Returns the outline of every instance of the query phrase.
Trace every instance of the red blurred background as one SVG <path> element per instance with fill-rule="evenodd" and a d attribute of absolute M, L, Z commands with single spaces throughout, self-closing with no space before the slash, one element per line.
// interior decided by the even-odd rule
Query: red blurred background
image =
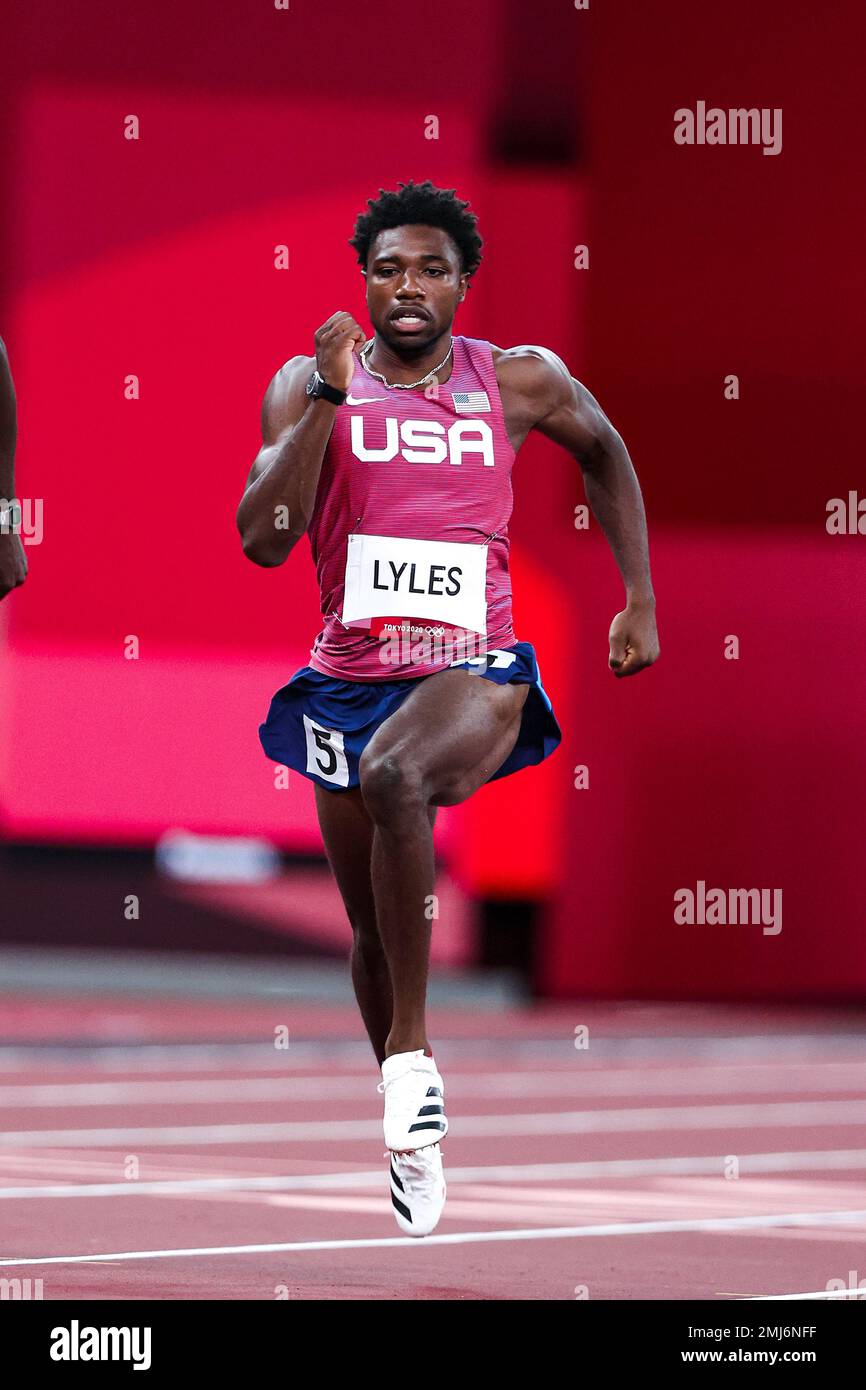
<path fill-rule="evenodd" d="M 244 5 L 121 7 L 72 1 L 13 11 L 2 70 L 2 319 L 19 397 L 18 495 L 44 499 L 45 542 L 29 548 L 30 581 L 1 607 L 0 796 L 7 843 L 149 847 L 167 827 L 265 836 L 290 852 L 320 852 L 311 788 L 300 776 L 278 791 L 256 735 L 270 696 L 307 657 L 321 620 L 307 543 L 278 571 L 258 570 L 242 557 L 233 515 L 258 439 L 258 407 L 270 376 L 337 307 L 364 317 L 363 285 L 346 238 L 366 198 L 400 179 L 428 177 L 472 200 L 486 243 L 485 260 L 456 328 L 497 343 L 538 342 L 557 350 L 597 396 L 628 442 L 648 503 L 663 657 L 652 673 L 618 684 L 606 668 L 606 632 L 623 592 L 597 526 L 575 530 L 574 507 L 584 499 L 577 464 L 545 441 L 531 438 L 516 464 L 512 532 L 516 635 L 532 643 L 566 738 L 545 766 L 495 784 L 441 818 L 437 848 L 454 881 L 500 923 L 516 904 L 534 912 L 536 989 L 555 996 L 862 998 L 866 984 L 861 904 L 864 762 L 863 537 L 827 535 L 826 501 L 865 486 L 860 418 L 864 292 L 861 98 L 845 61 L 863 35 L 859 8 L 776 2 L 711 8 L 670 0 L 651 6 L 486 1 L 409 12 L 404 4 Z M 696 104 L 783 108 L 783 151 L 674 144 L 673 111 Z M 702 880 L 712 887 L 783 889 L 784 930 L 676 925 L 673 894 Z M 289 270 L 274 269 L 274 246 L 288 246 Z M 124 140 L 123 120 L 139 117 L 140 139 Z M 124 399 L 127 375 L 140 378 L 140 400 Z M 575 269 L 574 247 L 589 246 L 589 269 Z M 728 374 L 739 376 L 739 400 L 724 399 Z M 739 660 L 724 659 L 728 636 L 739 637 Z M 574 768 L 587 766 L 589 788 L 575 788 Z M 439 139 L 424 138 L 428 116 L 438 116 Z M 123 656 L 133 634 L 141 656 Z"/>

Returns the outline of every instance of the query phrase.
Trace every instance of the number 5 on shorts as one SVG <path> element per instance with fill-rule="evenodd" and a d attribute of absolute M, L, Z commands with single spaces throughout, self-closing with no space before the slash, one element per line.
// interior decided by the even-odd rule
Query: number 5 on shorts
<path fill-rule="evenodd" d="M 342 731 L 327 729 L 304 714 L 303 718 L 306 738 L 306 771 L 334 784 L 347 787 L 349 779 L 347 758 L 344 749 L 344 736 Z"/>

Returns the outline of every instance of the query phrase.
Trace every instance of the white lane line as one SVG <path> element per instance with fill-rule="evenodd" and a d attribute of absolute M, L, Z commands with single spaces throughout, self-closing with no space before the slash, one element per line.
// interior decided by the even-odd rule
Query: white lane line
<path fill-rule="evenodd" d="M 742 1229 L 788 1226 L 826 1226 L 866 1222 L 866 1209 L 858 1210 L 758 1215 L 754 1216 L 603 1224 L 586 1226 L 537 1228 L 502 1231 L 452 1233 L 426 1236 L 421 1240 L 410 1237 L 335 1240 L 211 1247 L 199 1247 L 8 1259 L 0 1259 L 0 1267 L 139 1260 L 248 1254 L 271 1254 L 327 1250 L 430 1246 L 435 1245 L 553 1239 L 567 1239 L 698 1232 L 724 1232 Z"/>
<path fill-rule="evenodd" d="M 817 1212 L 844 1208 L 863 1193 L 851 1189 L 826 1193 L 820 1202 L 810 1201 L 811 1191 L 800 1184 L 787 1184 L 787 1193 L 770 1192 L 764 1202 L 759 1193 L 718 1195 L 718 1185 L 714 1183 L 712 1195 L 705 1188 L 664 1192 L 631 1190 L 624 1195 L 621 1191 L 569 1187 L 557 1193 L 535 1187 L 524 1189 L 501 1188 L 488 1185 L 466 1185 L 449 1194 L 441 1230 L 500 1229 L 543 1226 L 659 1220 L 713 1219 L 794 1208 Z M 380 1215 L 388 1210 L 387 1193 L 380 1188 L 381 1195 L 366 1193 L 221 1194 L 217 1197 L 187 1196 L 174 1200 L 247 1204 L 313 1213 L 368 1212 Z M 739 1242 L 755 1239 L 832 1240 L 835 1248 L 844 1238 L 863 1243 L 866 1225 L 852 1225 L 805 1229 L 793 1227 L 751 1230 L 736 1233 Z M 323 1230 L 334 1231 L 338 1223 L 328 1222 Z M 233 1223 L 239 1239 L 242 1228 Z"/>
<path fill-rule="evenodd" d="M 167 1196 L 179 1194 L 236 1191 L 293 1191 L 354 1188 L 381 1185 L 383 1169 L 291 1176 L 238 1176 L 207 1178 L 185 1178 L 103 1183 L 51 1184 L 0 1188 L 1 1200 L 47 1198 Z M 447 1167 L 448 1180 L 452 1185 L 464 1182 L 539 1182 L 625 1178 L 649 1176 L 722 1175 L 731 1155 L 693 1156 L 512 1165 L 486 1165 Z M 866 1149 L 818 1151 L 787 1151 L 738 1155 L 740 1179 L 751 1174 L 814 1171 L 866 1170 Z"/>
<path fill-rule="evenodd" d="M 844 1298 L 848 1297 L 866 1301 L 866 1289 L 844 1289 L 842 1290 L 829 1290 L 814 1292 L 767 1295 L 741 1295 L 735 1296 L 742 1301 L 779 1301 L 802 1300 L 820 1300 L 834 1298 Z"/>
<path fill-rule="evenodd" d="M 448 1086 L 451 1096 L 561 1096 L 576 1092 L 582 1097 L 625 1095 L 705 1095 L 737 1092 L 818 1092 L 866 1089 L 866 1062 L 846 1063 L 826 1062 L 799 1068 L 765 1067 L 742 1064 L 703 1066 L 699 1064 L 681 1068 L 581 1069 L 580 1065 L 559 1071 L 522 1071 L 490 1076 L 449 1070 Z M 63 1107 L 92 1107 L 129 1104 L 192 1103 L 243 1103 L 324 1098 L 353 1099 L 371 1090 L 375 1069 L 371 1063 L 368 1077 L 358 1073 L 325 1076 L 239 1077 L 216 1080 L 177 1080 L 71 1083 L 17 1083 L 0 1086 L 0 1107 L 13 1108 Z"/>
<path fill-rule="evenodd" d="M 852 1100 L 671 1107 L 656 1107 L 501 1115 L 459 1116 L 459 1138 L 666 1131 L 674 1130 L 794 1127 L 817 1125 L 866 1125 L 866 1101 Z M 245 1124 L 123 1127 L 105 1129 L 6 1131 L 0 1134 L 0 1148 L 147 1145 L 249 1144 L 298 1141 L 350 1142 L 381 1137 L 381 1122 L 374 1119 L 331 1119 L 324 1121 L 293 1121 Z"/>
<path fill-rule="evenodd" d="M 143 1043 L 135 1045 L 93 1042 L 28 1046 L 10 1042 L 0 1048 L 0 1071 L 85 1068 L 89 1071 L 189 1071 L 220 1070 L 230 1066 L 267 1071 L 327 1065 L 353 1067 L 366 1071 L 373 1064 L 369 1043 L 322 1039 L 318 1041 L 298 1040 L 285 1052 L 275 1053 L 272 1039 L 231 1042 L 184 1041 Z M 593 1044 L 592 1065 L 632 1062 L 636 1065 L 682 1058 L 685 1064 L 741 1061 L 744 1065 L 813 1064 L 820 1058 L 853 1062 L 862 1057 L 866 1033 L 790 1035 L 745 1035 L 728 1038 L 684 1035 L 604 1037 Z M 516 1060 L 540 1063 L 571 1061 L 575 1054 L 572 1034 L 544 1038 L 441 1038 L 436 1042 L 437 1058 L 449 1065 L 495 1061 L 497 1067 Z"/>

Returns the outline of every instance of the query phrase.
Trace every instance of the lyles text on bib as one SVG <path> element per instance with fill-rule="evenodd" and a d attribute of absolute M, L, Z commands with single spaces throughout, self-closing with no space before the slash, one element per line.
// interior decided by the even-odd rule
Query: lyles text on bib
<path fill-rule="evenodd" d="M 370 629 L 374 620 L 416 618 L 486 634 L 486 590 L 488 545 L 361 534 L 356 532 L 348 537 L 342 621 L 345 625 Z"/>

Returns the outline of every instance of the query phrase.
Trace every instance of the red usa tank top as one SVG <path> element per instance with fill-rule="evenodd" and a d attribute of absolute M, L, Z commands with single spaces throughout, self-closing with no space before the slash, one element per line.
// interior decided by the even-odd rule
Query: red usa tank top
<path fill-rule="evenodd" d="M 434 393 L 390 389 L 364 370 L 357 358 L 347 401 L 339 408 L 324 457 L 308 533 L 319 585 L 324 626 L 311 649 L 310 667 L 325 674 L 354 681 L 386 681 L 421 677 L 449 667 L 452 661 L 517 642 L 512 623 L 508 525 L 513 505 L 511 475 L 515 454 L 508 437 L 489 342 L 454 335 L 453 371 Z"/>

